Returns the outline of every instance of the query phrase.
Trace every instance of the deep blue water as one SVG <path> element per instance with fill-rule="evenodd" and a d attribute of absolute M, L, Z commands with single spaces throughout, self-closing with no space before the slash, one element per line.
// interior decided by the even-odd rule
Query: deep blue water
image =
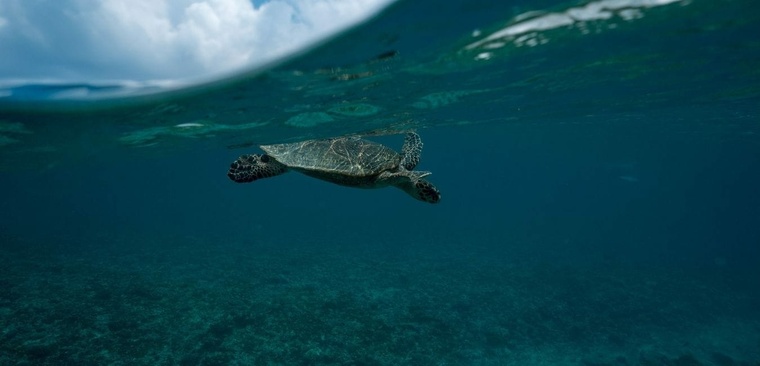
<path fill-rule="evenodd" d="M 448 2 L 440 4 L 401 2 L 370 23 L 269 70 L 259 70 L 187 93 L 151 95 L 136 100 L 50 101 L 49 87 L 25 86 L 0 102 L 0 143 L 0 177 L 0 364 L 86 364 L 534 365 L 760 365 L 760 119 L 759 7 L 752 1 L 696 1 L 634 2 L 611 10 L 612 18 L 530 32 L 477 44 L 532 9 L 559 14 L 584 4 L 545 1 L 530 3 Z M 363 190 L 341 187 L 293 173 L 248 184 L 235 184 L 224 175 L 231 161 L 263 144 L 356 133 L 389 133 L 415 128 L 425 141 L 420 169 L 429 170 L 444 199 L 436 205 L 417 202 L 397 189 Z M 402 135 L 372 137 L 399 150 Z"/>

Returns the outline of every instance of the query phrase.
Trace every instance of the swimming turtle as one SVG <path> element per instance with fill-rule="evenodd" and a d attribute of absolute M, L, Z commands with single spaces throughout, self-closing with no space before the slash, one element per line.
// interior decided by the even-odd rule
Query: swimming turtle
<path fill-rule="evenodd" d="M 356 136 L 304 141 L 300 142 L 259 146 L 266 154 L 254 154 L 242 155 L 232 163 L 227 174 L 230 179 L 239 183 L 245 183 L 282 174 L 290 170 L 294 170 L 315 178 L 345 186 L 363 188 L 379 188 L 387 186 L 394 186 L 404 191 L 416 199 L 431 203 L 439 203 L 441 196 L 439 191 L 433 184 L 423 179 L 432 172 L 413 170 L 419 161 L 423 144 L 418 134 L 412 132 L 406 134 L 401 154 L 386 146 Z"/>

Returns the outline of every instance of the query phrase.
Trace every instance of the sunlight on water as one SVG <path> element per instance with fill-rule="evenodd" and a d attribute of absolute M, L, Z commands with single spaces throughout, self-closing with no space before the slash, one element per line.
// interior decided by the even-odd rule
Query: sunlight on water
<path fill-rule="evenodd" d="M 614 18 L 629 22 L 644 17 L 644 9 L 676 3 L 687 4 L 691 0 L 604 0 L 591 2 L 583 6 L 570 8 L 564 11 L 545 13 L 533 11 L 516 16 L 509 26 L 487 35 L 483 38 L 466 46 L 465 50 L 470 51 L 477 50 L 481 52 L 475 56 L 475 60 L 488 60 L 493 56 L 488 50 L 501 48 L 510 43 L 517 47 L 526 46 L 531 47 L 548 43 L 547 31 L 562 28 L 576 28 L 583 34 L 598 33 L 606 29 L 613 29 L 617 27 L 617 23 Z M 473 37 L 479 37 L 482 32 L 478 30 L 473 32 Z M 600 22 L 596 24 L 592 22 Z"/>

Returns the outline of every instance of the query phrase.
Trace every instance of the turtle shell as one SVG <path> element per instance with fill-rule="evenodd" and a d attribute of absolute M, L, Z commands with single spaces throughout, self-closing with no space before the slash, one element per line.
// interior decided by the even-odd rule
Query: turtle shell
<path fill-rule="evenodd" d="M 358 138 L 335 138 L 337 139 L 314 140 L 292 143 L 261 146 L 261 149 L 281 163 L 289 167 L 306 171 L 316 172 L 334 175 L 342 175 L 356 177 L 364 177 L 376 175 L 384 171 L 397 169 L 402 158 L 399 153 L 381 144 Z"/>

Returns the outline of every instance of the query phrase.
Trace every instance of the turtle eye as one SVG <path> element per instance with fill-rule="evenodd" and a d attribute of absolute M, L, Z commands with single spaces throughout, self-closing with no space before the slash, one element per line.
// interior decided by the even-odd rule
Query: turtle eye
<path fill-rule="evenodd" d="M 267 155 L 263 155 L 260 157 L 260 161 L 264 163 L 268 163 L 270 161 L 270 157 Z"/>

